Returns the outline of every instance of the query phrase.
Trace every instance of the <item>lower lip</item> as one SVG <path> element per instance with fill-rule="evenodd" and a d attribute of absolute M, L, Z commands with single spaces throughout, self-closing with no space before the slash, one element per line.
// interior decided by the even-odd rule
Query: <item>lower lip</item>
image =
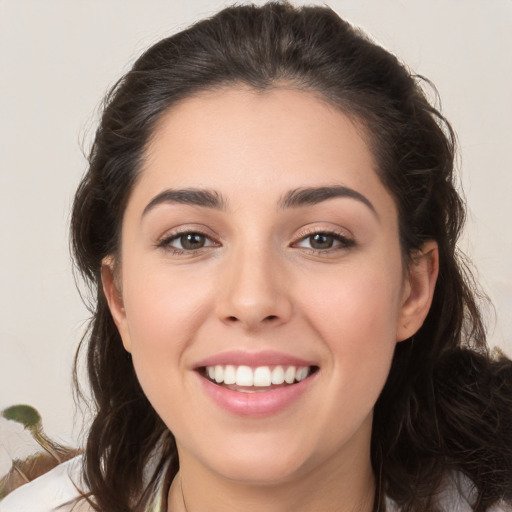
<path fill-rule="evenodd" d="M 307 378 L 297 383 L 279 388 L 266 391 L 246 392 L 240 392 L 232 390 L 216 384 L 199 374 L 198 374 L 204 389 L 209 396 L 217 405 L 231 413 L 239 416 L 248 417 L 261 417 L 276 414 L 290 406 L 304 394 L 316 376 L 316 372 Z"/>

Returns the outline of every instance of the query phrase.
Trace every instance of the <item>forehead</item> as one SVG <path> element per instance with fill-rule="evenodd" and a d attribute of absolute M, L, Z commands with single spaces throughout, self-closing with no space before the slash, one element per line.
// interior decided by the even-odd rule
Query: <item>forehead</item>
<path fill-rule="evenodd" d="M 157 125 L 147 148 L 142 172 L 136 188 L 140 194 L 148 196 L 167 188 L 204 187 L 236 196 L 243 191 L 276 196 L 296 187 L 345 185 L 370 195 L 388 195 L 377 175 L 375 161 L 366 141 L 364 130 L 355 120 L 312 93 L 290 89 L 279 88 L 261 91 L 238 87 L 207 91 L 181 101 L 164 114 Z"/>

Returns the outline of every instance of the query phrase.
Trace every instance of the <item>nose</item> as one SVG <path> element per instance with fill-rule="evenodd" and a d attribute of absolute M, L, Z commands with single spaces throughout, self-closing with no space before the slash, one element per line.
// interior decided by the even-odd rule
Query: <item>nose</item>
<path fill-rule="evenodd" d="M 285 271 L 279 263 L 278 258 L 268 250 L 257 251 L 253 248 L 240 250 L 227 261 L 220 280 L 220 286 L 217 304 L 217 314 L 220 320 L 227 324 L 238 325 L 250 331 L 271 325 L 276 326 L 287 323 L 292 314 L 292 305 Z"/>

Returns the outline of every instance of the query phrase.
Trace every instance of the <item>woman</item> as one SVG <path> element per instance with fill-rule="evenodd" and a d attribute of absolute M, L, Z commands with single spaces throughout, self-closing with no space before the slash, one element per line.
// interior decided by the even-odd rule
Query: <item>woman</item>
<path fill-rule="evenodd" d="M 465 212 L 453 178 L 454 138 L 448 122 L 425 100 L 420 83 L 391 55 L 325 8 L 295 8 L 283 3 L 272 4 L 231 8 L 151 47 L 109 94 L 90 157 L 90 167 L 75 197 L 72 224 L 73 247 L 78 268 L 97 291 L 97 304 L 87 343 L 88 373 L 98 408 L 83 456 L 4 502 L 6 511 L 53 485 L 61 495 L 50 500 L 53 508 L 77 497 L 73 483 L 83 492 L 77 506 L 97 511 L 311 511 L 369 511 L 506 510 L 512 502 L 512 363 L 503 357 L 496 361 L 488 354 L 474 284 L 455 248 Z"/>

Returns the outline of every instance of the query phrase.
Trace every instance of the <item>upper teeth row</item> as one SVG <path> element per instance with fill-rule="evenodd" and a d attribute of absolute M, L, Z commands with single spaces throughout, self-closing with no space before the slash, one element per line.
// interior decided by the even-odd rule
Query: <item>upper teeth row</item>
<path fill-rule="evenodd" d="M 310 373 L 310 367 L 298 367 L 292 366 L 286 367 L 280 366 L 276 366 L 271 369 L 269 366 L 263 366 L 252 368 L 248 366 L 222 365 L 205 367 L 208 377 L 218 383 L 231 384 L 235 384 L 238 386 L 255 386 L 262 387 L 286 383 L 290 384 L 304 380 Z"/>

